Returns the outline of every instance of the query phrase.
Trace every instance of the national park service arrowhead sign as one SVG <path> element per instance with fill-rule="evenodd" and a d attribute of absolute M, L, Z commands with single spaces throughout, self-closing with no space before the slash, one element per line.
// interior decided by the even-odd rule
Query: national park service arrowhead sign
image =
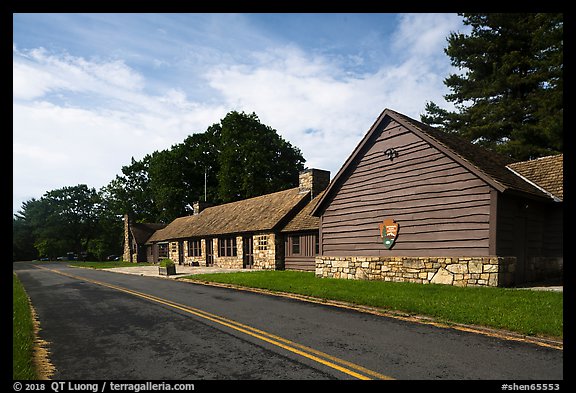
<path fill-rule="evenodd" d="M 383 242 L 384 246 L 388 249 L 392 247 L 395 242 L 398 233 L 399 225 L 392 219 L 385 219 L 380 225 L 379 223 L 380 232 Z"/>

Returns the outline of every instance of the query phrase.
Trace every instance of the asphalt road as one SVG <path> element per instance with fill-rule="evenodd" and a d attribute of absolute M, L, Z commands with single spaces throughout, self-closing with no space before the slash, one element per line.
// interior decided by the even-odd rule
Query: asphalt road
<path fill-rule="evenodd" d="M 38 316 L 41 326 L 40 337 L 49 342 L 50 359 L 56 370 L 52 379 L 130 380 L 262 380 L 389 379 L 424 380 L 563 380 L 563 351 L 529 343 L 505 340 L 458 330 L 416 323 L 329 306 L 273 296 L 163 279 L 68 267 L 62 264 L 36 265 L 22 262 L 14 264 L 14 270 L 24 285 Z"/>

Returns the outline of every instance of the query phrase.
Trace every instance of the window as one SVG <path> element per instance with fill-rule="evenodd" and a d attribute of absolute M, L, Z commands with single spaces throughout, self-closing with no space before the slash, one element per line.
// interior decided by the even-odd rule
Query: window
<path fill-rule="evenodd" d="M 293 235 L 295 236 L 291 236 L 292 244 L 291 246 L 292 254 L 300 254 L 300 236 L 298 235 Z"/>
<path fill-rule="evenodd" d="M 219 256 L 222 257 L 226 256 L 228 257 L 233 256 L 237 256 L 237 254 L 236 237 L 230 237 L 226 238 L 220 238 L 218 239 L 219 251 Z"/>
<path fill-rule="evenodd" d="M 201 250 L 201 240 L 199 239 L 191 239 L 189 240 L 188 241 L 188 256 L 191 257 L 198 257 L 202 255 Z"/>
<path fill-rule="evenodd" d="M 320 253 L 319 250 L 320 246 L 319 248 L 319 237 L 318 235 L 314 235 L 315 247 L 315 255 L 318 255 Z"/>
<path fill-rule="evenodd" d="M 259 236 L 254 236 L 254 242 L 256 245 L 256 250 L 263 251 L 269 250 L 268 249 L 268 235 L 257 235 Z"/>
<path fill-rule="evenodd" d="M 162 243 L 158 244 L 158 257 L 161 258 L 167 258 L 168 256 L 168 244 L 166 243 Z"/>

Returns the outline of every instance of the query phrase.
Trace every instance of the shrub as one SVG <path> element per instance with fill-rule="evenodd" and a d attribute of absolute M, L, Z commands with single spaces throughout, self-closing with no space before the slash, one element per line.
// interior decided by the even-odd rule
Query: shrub
<path fill-rule="evenodd" d="M 174 266 L 175 265 L 173 261 L 171 259 L 167 258 L 163 258 L 160 262 L 159 266 L 164 267 Z"/>

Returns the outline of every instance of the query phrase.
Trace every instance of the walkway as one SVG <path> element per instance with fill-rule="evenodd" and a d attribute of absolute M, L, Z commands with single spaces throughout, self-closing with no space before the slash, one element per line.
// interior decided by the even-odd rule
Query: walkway
<path fill-rule="evenodd" d="M 158 273 L 158 266 L 144 266 L 124 267 L 100 269 L 113 272 L 145 276 L 153 276 L 157 277 L 175 279 L 189 275 L 194 274 L 220 273 L 243 272 L 251 272 L 251 269 L 237 269 L 214 267 L 191 266 L 185 265 L 176 265 L 176 275 L 165 276 Z"/>

